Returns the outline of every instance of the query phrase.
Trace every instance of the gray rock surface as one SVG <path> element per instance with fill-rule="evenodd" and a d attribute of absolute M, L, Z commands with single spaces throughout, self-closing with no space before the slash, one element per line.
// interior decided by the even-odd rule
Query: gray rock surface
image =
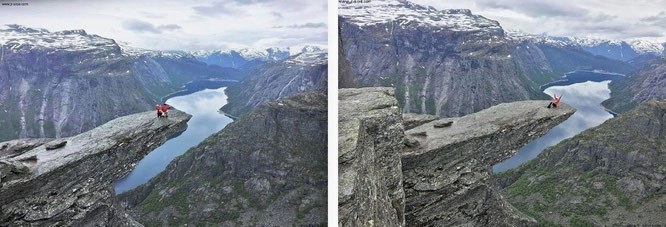
<path fill-rule="evenodd" d="M 548 101 L 525 101 L 501 104 L 464 117 L 433 120 L 431 116 L 413 115 L 402 117 L 393 88 L 362 88 L 358 89 L 341 89 L 339 93 L 340 114 L 339 119 L 339 226 L 452 226 L 457 225 L 480 226 L 516 226 L 535 225 L 537 221 L 524 215 L 514 208 L 503 198 L 491 177 L 491 166 L 512 156 L 522 145 L 544 134 L 551 128 L 565 120 L 574 113 L 574 109 L 564 103 L 558 109 L 546 109 Z M 403 119 L 407 119 L 414 128 L 404 132 Z M 433 127 L 443 122 L 454 122 L 450 126 L 442 128 Z"/>
<path fill-rule="evenodd" d="M 24 139 L 20 139 L 8 141 L 0 143 L 0 158 L 5 158 L 17 156 L 32 149 L 45 143 L 49 142 L 53 140 L 52 138 L 28 138 Z"/>
<path fill-rule="evenodd" d="M 401 113 L 395 95 L 393 88 L 365 88 L 361 89 L 339 89 L 339 144 L 338 159 L 339 165 L 338 198 L 339 226 L 401 226 L 405 225 L 404 214 L 404 197 L 400 156 L 402 150 L 404 137 Z"/>
<path fill-rule="evenodd" d="M 344 52 L 341 36 L 339 34 L 338 37 L 338 88 L 350 88 L 354 87 L 354 80 L 352 76 L 351 68 L 350 63 L 346 58 Z M 339 30 L 339 28 L 337 33 L 340 34 Z"/>
<path fill-rule="evenodd" d="M 429 122 L 440 119 L 438 116 L 433 115 L 421 114 L 410 113 L 406 113 L 404 114 L 403 115 L 403 123 L 405 130 L 409 130 Z"/>
<path fill-rule="evenodd" d="M 533 225 L 535 221 L 523 215 L 508 204 L 499 193 L 490 177 L 492 165 L 507 159 L 516 153 L 519 148 L 530 141 L 543 135 L 550 129 L 565 120 L 576 111 L 564 103 L 556 109 L 545 108 L 549 101 L 522 101 L 501 104 L 476 113 L 458 118 L 442 119 L 427 123 L 405 132 L 406 136 L 420 140 L 420 146 L 406 149 L 402 156 L 402 167 L 406 200 L 406 219 L 409 226 L 440 226 L 463 225 L 490 226 L 513 225 Z M 446 121 L 454 121 L 450 127 L 438 128 L 433 126 Z"/>
<path fill-rule="evenodd" d="M 113 189 L 113 183 L 130 172 L 139 160 L 149 152 L 161 145 L 174 133 L 183 129 L 191 116 L 176 110 L 171 110 L 169 118 L 156 118 L 152 111 L 127 116 L 115 119 L 94 129 L 81 134 L 62 139 L 68 141 L 66 146 L 53 150 L 47 150 L 45 143 L 49 140 L 36 140 L 36 144 L 42 144 L 15 156 L 6 156 L 0 159 L 0 226 L 118 226 L 139 225 L 126 215 L 117 205 Z M 8 142 L 16 144 L 16 140 Z"/>
<path fill-rule="evenodd" d="M 142 223 L 153 226 L 306 226 L 325 225 L 327 214 L 327 98 L 325 92 L 318 91 L 303 93 L 273 102 L 263 103 L 172 161 L 165 170 L 147 183 L 119 196 L 131 211 L 132 216 Z"/>

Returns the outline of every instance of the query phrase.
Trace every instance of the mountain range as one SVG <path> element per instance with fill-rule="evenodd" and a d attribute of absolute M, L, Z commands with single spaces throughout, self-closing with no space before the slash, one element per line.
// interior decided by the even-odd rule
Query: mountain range
<path fill-rule="evenodd" d="M 592 54 L 579 46 L 556 40 L 536 36 L 505 32 L 498 22 L 462 9 L 439 10 L 401 0 L 379 1 L 339 1 L 339 29 L 344 57 L 350 62 L 353 87 L 384 86 L 395 87 L 397 98 L 404 112 L 425 113 L 441 116 L 460 116 L 478 111 L 500 103 L 530 99 L 548 99 L 540 90 L 538 86 L 561 78 L 565 73 L 577 70 L 595 69 L 626 74 L 634 71 L 635 67 L 628 63 Z"/>
<path fill-rule="evenodd" d="M 123 47 L 114 40 L 86 33 L 82 30 L 51 32 L 44 29 L 35 29 L 17 25 L 6 25 L 0 31 L 0 122 L 4 127 L 0 131 L 0 140 L 30 137 L 66 137 L 86 131 L 117 117 L 150 109 L 164 96 L 180 89 L 185 82 L 210 78 L 225 79 L 240 79 L 240 72 L 236 69 L 207 65 L 188 55 L 181 55 L 157 51 L 147 51 Z"/>
<path fill-rule="evenodd" d="M 313 50 L 300 53 L 280 61 L 272 62 L 268 62 L 258 66 L 249 71 L 243 80 L 227 88 L 225 92 L 229 98 L 228 103 L 220 109 L 227 114 L 233 116 L 239 116 L 263 102 L 278 100 L 295 94 L 313 90 L 327 90 L 328 64 L 328 53 L 324 50 Z"/>
<path fill-rule="evenodd" d="M 552 36 L 545 34 L 528 34 L 518 30 L 507 30 L 507 34 L 516 37 L 520 37 L 532 39 L 537 39 L 543 42 L 547 42 L 555 44 L 576 46 L 587 52 L 596 55 L 627 62 L 641 56 L 662 56 L 666 55 L 666 42 L 644 39 L 620 40 L 616 40 L 597 38 L 562 37 L 558 36 Z"/>
<path fill-rule="evenodd" d="M 262 102 L 275 100 L 308 90 L 326 88 L 327 57 L 326 51 L 313 46 L 306 46 L 292 55 L 287 51 L 272 47 L 264 51 L 246 49 L 223 52 L 217 51 L 208 52 L 162 51 L 141 49 L 115 40 L 87 33 L 83 30 L 72 30 L 55 32 L 17 25 L 5 25 L 0 28 L 0 123 L 6 126 L 0 129 L 0 141 L 30 137 L 63 137 L 75 135 L 93 128 L 115 118 L 133 113 L 149 110 L 164 97 L 182 89 L 184 84 L 196 80 L 241 80 L 247 76 L 252 79 L 227 90 L 230 103 L 243 111 L 228 111 L 234 114 L 239 114 Z M 213 65 L 211 56 L 219 56 L 223 53 L 232 54 L 230 59 L 218 59 Z"/>
<path fill-rule="evenodd" d="M 240 69 L 241 68 L 246 68 L 251 65 L 259 63 L 270 62 L 276 62 L 301 53 L 312 52 L 318 52 L 325 51 L 318 47 L 307 45 L 301 49 L 294 51 L 289 48 L 275 48 L 259 49 L 245 48 L 237 50 L 205 50 L 186 52 L 193 56 L 198 60 L 207 64 Z"/>

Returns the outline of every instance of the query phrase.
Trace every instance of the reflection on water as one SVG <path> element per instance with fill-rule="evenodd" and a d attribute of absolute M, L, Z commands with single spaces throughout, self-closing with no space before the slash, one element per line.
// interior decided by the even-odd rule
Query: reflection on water
<path fill-rule="evenodd" d="M 567 120 L 553 128 L 545 135 L 529 143 L 520 149 L 518 153 L 509 159 L 497 164 L 493 166 L 493 171 L 496 173 L 517 167 L 521 164 L 534 158 L 547 147 L 554 145 L 567 138 L 573 137 L 584 130 L 596 126 L 613 117 L 613 116 L 601 107 L 600 103 L 610 97 L 610 91 L 608 87 L 610 80 L 598 82 L 590 81 L 563 86 L 556 86 L 548 87 L 544 92 L 552 97 L 554 94 L 563 95 L 562 102 L 566 103 L 575 108 L 576 112 Z"/>
<path fill-rule="evenodd" d="M 169 98 L 166 103 L 193 116 L 188 123 L 187 129 L 181 134 L 169 140 L 164 144 L 153 151 L 141 160 L 133 171 L 126 177 L 116 182 L 115 186 L 115 190 L 117 194 L 124 192 L 140 185 L 146 182 L 165 169 L 168 164 L 176 157 L 182 154 L 188 149 L 198 144 L 210 135 L 219 131 L 233 120 L 218 112 L 219 108 L 227 103 L 227 98 L 224 93 L 225 87 L 216 89 L 207 89 L 181 96 Z"/>

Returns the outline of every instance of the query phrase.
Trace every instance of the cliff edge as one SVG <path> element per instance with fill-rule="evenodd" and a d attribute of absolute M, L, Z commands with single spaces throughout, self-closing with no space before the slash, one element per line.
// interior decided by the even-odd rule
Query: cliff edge
<path fill-rule="evenodd" d="M 410 226 L 443 226 L 467 224 L 480 225 L 536 225 L 535 220 L 520 213 L 500 195 L 494 181 L 491 177 L 492 165 L 509 158 L 523 145 L 544 134 L 551 128 L 565 120 L 576 111 L 565 103 L 556 109 L 547 109 L 548 101 L 525 101 L 501 104 L 464 117 L 439 119 L 433 116 L 408 115 L 403 119 L 393 88 L 362 88 L 358 89 L 341 89 L 339 93 L 340 116 L 339 121 L 339 226 L 405 225 Z"/>
<path fill-rule="evenodd" d="M 113 183 L 129 173 L 140 159 L 166 141 L 171 135 L 184 128 L 191 116 L 176 110 L 171 110 L 169 118 L 156 118 L 152 111 L 135 114 L 115 119 L 94 129 L 72 137 L 57 139 L 26 139 L 7 142 L 0 144 L 0 202 L 2 208 L 0 212 L 0 226 L 18 226 L 30 225 L 49 226 L 56 226 L 129 225 L 140 225 L 123 212 L 117 209 Z"/>

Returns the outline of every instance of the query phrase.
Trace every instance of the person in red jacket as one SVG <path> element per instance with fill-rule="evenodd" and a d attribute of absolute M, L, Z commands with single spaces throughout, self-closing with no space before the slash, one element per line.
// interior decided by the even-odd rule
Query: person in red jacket
<path fill-rule="evenodd" d="M 158 118 L 162 117 L 162 115 L 161 106 L 158 104 L 155 105 L 155 109 L 157 112 L 157 116 Z"/>
<path fill-rule="evenodd" d="M 165 103 L 165 105 L 164 103 L 161 107 L 161 110 L 163 117 L 168 117 L 168 109 L 171 107 Z"/>
<path fill-rule="evenodd" d="M 556 108 L 559 104 L 560 101 L 562 97 L 562 94 L 559 98 L 555 93 L 554 96 L 553 101 L 551 101 L 547 108 Z"/>

